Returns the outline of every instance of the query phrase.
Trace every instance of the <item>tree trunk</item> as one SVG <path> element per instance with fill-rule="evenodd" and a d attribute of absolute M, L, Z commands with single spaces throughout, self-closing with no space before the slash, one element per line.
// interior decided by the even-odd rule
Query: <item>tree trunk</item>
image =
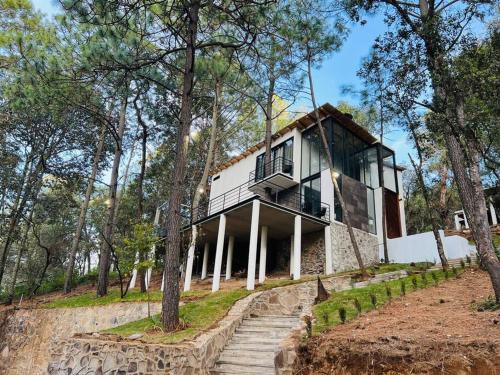
<path fill-rule="evenodd" d="M 433 214 L 429 196 L 427 188 L 424 181 L 422 169 L 422 161 L 421 150 L 419 142 L 416 137 L 418 136 L 412 128 L 412 133 L 415 143 L 416 147 L 419 157 L 419 165 L 418 167 L 409 153 L 408 155 L 411 163 L 414 169 L 417 176 L 417 181 L 425 201 L 426 207 L 427 215 L 432 227 L 432 231 L 435 238 L 436 243 L 439 257 L 441 261 L 441 265 L 444 270 L 448 269 L 448 262 L 445 254 L 443 244 L 439 232 L 437 223 Z"/>
<path fill-rule="evenodd" d="M 16 284 L 22 256 L 25 251 L 30 228 L 33 216 L 35 202 L 33 202 L 33 206 L 29 214 L 28 219 L 26 222 L 26 226 L 24 234 L 22 237 L 21 243 L 17 253 L 16 260 L 12 276 L 12 279 L 7 298 L 6 303 L 8 305 L 12 304 L 15 294 L 15 288 Z"/>
<path fill-rule="evenodd" d="M 64 292 L 67 293 L 72 289 L 72 279 L 74 266 L 82 231 L 85 224 L 85 220 L 97 173 L 99 163 L 103 149 L 106 131 L 106 127 L 103 122 L 101 129 L 99 140 L 94 157 L 91 174 L 89 178 L 84 200 L 81 206 L 75 235 L 73 239 L 68 266 L 66 271 L 64 285 Z"/>
<path fill-rule="evenodd" d="M 347 227 L 353 249 L 361 272 L 364 277 L 368 276 L 355 236 L 350 220 L 349 212 L 348 212 L 337 182 L 334 169 L 333 162 L 329 148 L 328 143 L 322 124 L 321 124 L 319 112 L 316 104 L 313 85 L 311 66 L 311 58 L 309 52 L 307 61 L 308 65 L 308 76 L 310 89 L 310 93 L 316 119 L 316 121 L 322 141 L 323 150 L 326 154 L 330 172 L 331 179 L 334 186 L 334 190 L 343 212 L 344 220 L 343 220 Z"/>
<path fill-rule="evenodd" d="M 97 297 L 105 296 L 107 292 L 111 252 L 112 252 L 112 246 L 114 227 L 117 192 L 118 182 L 119 167 L 122 154 L 122 143 L 126 120 L 127 101 L 128 97 L 126 93 L 122 100 L 119 116 L 118 130 L 115 141 L 115 150 L 111 174 L 110 183 L 109 201 L 108 205 L 106 222 L 103 232 L 102 240 L 100 248 L 99 265 L 99 272 L 97 288 Z"/>
<path fill-rule="evenodd" d="M 183 85 L 179 127 L 177 131 L 176 143 L 175 170 L 173 178 L 172 191 L 170 196 L 166 226 L 167 235 L 166 242 L 164 284 L 161 319 L 163 327 L 168 331 L 176 330 L 179 323 L 179 271 L 180 235 L 181 216 L 180 212 L 183 193 L 183 187 L 185 178 L 190 125 L 191 125 L 196 45 L 200 4 L 199 0 L 194 0 L 188 6 L 188 20 L 186 42 L 186 53 L 183 77 Z"/>
<path fill-rule="evenodd" d="M 387 243 L 387 230 L 386 213 L 385 184 L 384 180 L 383 157 L 383 147 L 384 127 L 383 112 L 382 107 L 380 111 L 381 122 L 380 145 L 381 145 L 380 149 L 377 153 L 378 157 L 378 165 L 379 183 L 382 190 L 382 198 L 381 202 L 382 208 L 382 223 L 383 245 L 384 259 L 384 263 L 389 263 L 389 257 Z"/>
<path fill-rule="evenodd" d="M 448 172 L 448 168 L 444 161 L 439 171 L 440 179 L 440 187 L 439 210 L 439 215 L 442 223 L 446 228 L 448 225 L 448 220 L 449 214 L 448 216 L 447 201 L 447 188 Z"/>
<path fill-rule="evenodd" d="M 273 105 L 273 101 L 275 86 L 275 79 L 272 71 L 274 66 L 273 63 L 270 68 L 271 71 L 269 79 L 269 86 L 266 100 L 265 123 L 266 127 L 265 132 L 265 151 L 263 171 L 265 177 L 272 173 L 271 171 L 272 165 L 271 166 L 272 158 L 272 135 Z"/>
<path fill-rule="evenodd" d="M 138 204 L 137 220 L 139 224 L 143 221 L 144 209 L 144 198 L 143 187 L 146 168 L 147 144 L 148 133 L 148 129 L 146 124 L 143 120 L 141 115 L 141 111 L 135 100 L 134 105 L 136 112 L 138 123 L 142 127 L 141 148 L 141 155 L 140 172 L 138 178 L 137 194 Z M 141 268 L 139 272 L 141 294 L 147 291 L 146 273 L 145 269 Z M 139 253 L 139 262 L 143 262 L 145 254 Z"/>

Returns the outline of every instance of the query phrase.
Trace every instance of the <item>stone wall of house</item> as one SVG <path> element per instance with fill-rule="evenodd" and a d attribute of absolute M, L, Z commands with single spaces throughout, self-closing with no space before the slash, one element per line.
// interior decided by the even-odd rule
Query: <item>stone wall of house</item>
<path fill-rule="evenodd" d="M 302 235 L 302 250 L 301 269 L 301 273 L 305 275 L 320 274 L 324 273 L 325 267 L 325 257 L 324 230 L 314 232 Z"/>
<path fill-rule="evenodd" d="M 0 314 L 0 374 L 46 374 L 50 349 L 60 340 L 70 337 L 76 333 L 91 332 L 110 328 L 147 317 L 147 303 L 122 303 L 103 306 L 98 306 L 82 308 L 44 309 L 25 309 L 7 310 Z M 153 302 L 150 306 L 152 314 L 158 313 L 161 308 L 161 304 Z"/>
<path fill-rule="evenodd" d="M 352 270 L 359 268 L 350 239 L 346 224 L 331 222 L 332 252 L 332 260 L 334 273 Z M 360 252 L 365 265 L 373 265 L 379 263 L 378 254 L 379 256 L 378 244 L 378 240 L 376 236 L 364 231 L 354 228 L 355 235 Z"/>

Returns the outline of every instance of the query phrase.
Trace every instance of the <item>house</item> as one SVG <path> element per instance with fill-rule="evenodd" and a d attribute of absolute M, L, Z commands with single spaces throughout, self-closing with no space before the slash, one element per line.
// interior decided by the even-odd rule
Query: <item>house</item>
<path fill-rule="evenodd" d="M 217 167 L 211 177 L 209 201 L 194 209 L 189 230 L 196 226 L 200 243 L 188 250 L 184 289 L 189 290 L 193 273 L 199 273 L 202 279 L 213 273 L 212 291 L 218 291 L 222 274 L 229 280 L 235 271 L 247 275 L 247 289 L 254 290 L 255 282 L 264 283 L 267 274 L 288 272 L 296 280 L 307 274 L 329 274 L 358 268 L 343 218 L 341 206 L 334 196 L 334 188 L 322 148 L 314 113 L 308 113 L 272 135 L 272 161 L 266 164 L 264 160 L 264 141 Z M 321 121 L 327 135 L 339 186 L 342 192 L 365 264 L 377 264 L 382 256 L 382 194 L 385 194 L 388 239 L 406 235 L 404 204 L 400 192 L 402 170 L 395 165 L 395 153 L 353 120 L 351 115 L 343 113 L 328 103 L 320 106 Z M 383 173 L 385 189 L 380 188 L 380 173 Z"/>

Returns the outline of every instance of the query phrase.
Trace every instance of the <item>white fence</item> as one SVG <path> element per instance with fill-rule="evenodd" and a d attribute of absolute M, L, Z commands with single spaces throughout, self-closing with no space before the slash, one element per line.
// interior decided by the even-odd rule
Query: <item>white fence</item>
<path fill-rule="evenodd" d="M 391 262 L 401 263 L 422 262 L 426 261 L 439 263 L 439 257 L 436 242 L 432 232 L 427 232 L 423 233 L 392 239 L 388 239 L 388 246 L 389 258 Z M 440 236 L 442 240 L 446 257 L 449 259 L 463 258 L 467 255 L 473 255 L 476 251 L 475 246 L 469 244 L 467 240 L 460 236 L 451 236 L 445 237 L 444 232 L 440 230 Z"/>

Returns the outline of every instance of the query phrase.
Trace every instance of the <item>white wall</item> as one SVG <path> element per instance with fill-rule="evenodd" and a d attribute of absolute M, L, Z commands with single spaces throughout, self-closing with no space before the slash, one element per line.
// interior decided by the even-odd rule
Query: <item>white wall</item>
<path fill-rule="evenodd" d="M 426 261 L 433 262 L 440 262 L 435 239 L 432 231 L 393 239 L 388 239 L 388 245 L 389 257 L 391 262 L 401 263 L 422 262 Z M 453 236 L 445 237 L 443 231 L 439 231 L 443 243 L 445 254 L 448 259 L 453 259 L 462 258 L 467 255 L 471 255 L 475 253 L 475 247 L 469 244 L 465 238 L 458 236 Z"/>
<path fill-rule="evenodd" d="M 233 189 L 249 181 L 249 174 L 256 169 L 256 160 L 259 155 L 265 152 L 264 147 L 236 163 L 225 169 L 213 176 L 210 191 L 210 200 L 211 200 Z M 293 148 L 294 152 L 293 158 L 294 168 L 293 179 L 300 183 L 301 149 L 301 132 L 294 128 L 292 131 L 275 140 L 272 144 L 273 147 L 283 142 L 292 137 L 294 138 L 294 144 Z M 217 176 L 221 176 L 218 179 L 214 180 Z M 249 196 L 250 192 L 245 193 Z"/>
<path fill-rule="evenodd" d="M 402 236 L 406 236 L 407 234 L 406 219 L 405 207 L 403 195 L 402 170 L 397 170 L 397 176 L 399 191 L 399 204 L 400 214 L 401 228 Z"/>

